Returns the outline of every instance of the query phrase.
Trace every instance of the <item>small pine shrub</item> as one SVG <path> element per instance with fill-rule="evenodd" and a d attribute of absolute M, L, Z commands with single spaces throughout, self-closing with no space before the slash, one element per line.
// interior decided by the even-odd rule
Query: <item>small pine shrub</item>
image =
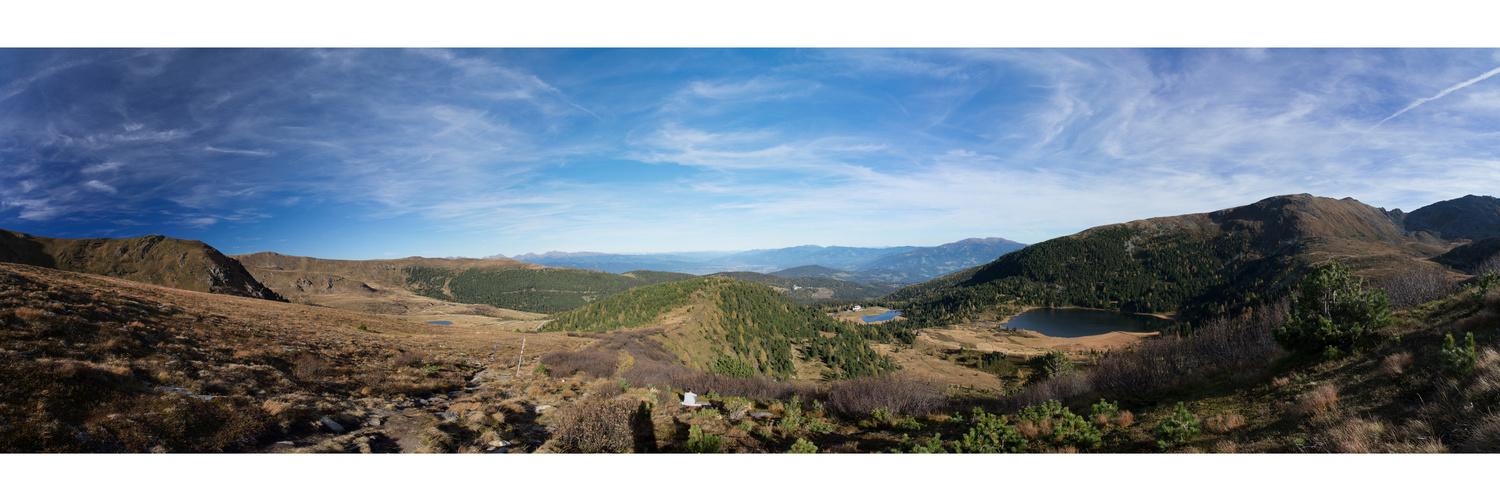
<path fill-rule="evenodd" d="M 1174 413 L 1158 422 L 1155 435 L 1157 447 L 1164 451 L 1186 443 L 1200 433 L 1200 425 L 1197 416 L 1188 411 L 1184 403 L 1179 402 Z"/>
<path fill-rule="evenodd" d="M 816 445 L 808 441 L 804 438 L 800 438 L 790 447 L 790 453 L 801 454 L 814 454 L 818 452 L 818 449 Z"/>
<path fill-rule="evenodd" d="M 952 443 L 951 447 L 955 453 L 1021 453 L 1027 451 L 1028 443 L 1009 422 L 1005 417 L 989 414 L 975 407 L 971 420 L 974 424 L 961 439 Z"/>
<path fill-rule="evenodd" d="M 1455 340 L 1451 334 L 1446 335 L 1444 343 L 1439 352 L 1442 369 L 1446 372 L 1456 375 L 1466 374 L 1472 371 L 1477 361 L 1474 338 L 1472 332 L 1468 332 L 1466 336 L 1465 347 L 1457 346 Z"/>
<path fill-rule="evenodd" d="M 832 424 L 823 420 L 818 420 L 813 422 L 808 423 L 806 427 L 809 432 L 824 434 L 833 432 L 834 428 Z"/>
<path fill-rule="evenodd" d="M 946 453 L 945 446 L 947 444 L 942 441 L 940 433 L 930 437 L 923 443 L 918 443 L 913 440 L 907 435 L 903 435 L 901 440 L 899 441 L 897 450 L 903 453 L 921 453 L 925 454 L 940 453 Z"/>
<path fill-rule="evenodd" d="M 734 397 L 726 399 L 722 403 L 723 408 L 728 414 L 728 418 L 736 420 L 745 418 L 753 408 L 753 403 L 749 400 L 745 398 Z"/>
<path fill-rule="evenodd" d="M 1089 420 L 1102 426 L 1106 424 L 1112 419 L 1117 419 L 1120 414 L 1117 403 L 1110 403 L 1103 399 L 1092 405 L 1089 415 Z"/>
<path fill-rule="evenodd" d="M 1057 400 L 1051 400 L 1041 405 L 1027 407 L 1018 412 L 1018 420 L 1034 423 L 1038 430 L 1037 439 L 1054 448 L 1059 449 L 1070 446 L 1078 449 L 1092 449 L 1102 444 L 1102 432 L 1083 417 L 1074 414 Z"/>
<path fill-rule="evenodd" d="M 687 451 L 691 453 L 717 453 L 720 449 L 721 437 L 703 432 L 699 426 L 694 425 L 690 427 L 686 447 Z"/>
<path fill-rule="evenodd" d="M 1048 351 L 1041 359 L 1041 363 L 1045 380 L 1072 373 L 1077 370 L 1074 363 L 1068 358 L 1066 354 L 1060 351 Z"/>

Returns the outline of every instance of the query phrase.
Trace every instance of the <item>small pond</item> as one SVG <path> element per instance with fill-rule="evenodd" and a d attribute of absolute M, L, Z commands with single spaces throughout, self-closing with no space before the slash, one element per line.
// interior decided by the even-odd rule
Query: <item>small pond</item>
<path fill-rule="evenodd" d="M 428 321 L 427 324 L 442 325 L 451 325 L 455 324 L 451 321 L 445 320 L 439 320 L 435 321 Z"/>
<path fill-rule="evenodd" d="M 878 322 L 892 319 L 900 315 L 900 311 L 891 310 L 884 313 L 876 315 L 861 316 L 860 318 L 866 323 Z"/>
<path fill-rule="evenodd" d="M 1064 309 L 1040 308 L 1025 312 L 1005 322 L 1000 326 L 1034 331 L 1050 337 L 1072 338 L 1103 334 L 1114 331 L 1135 332 L 1152 332 L 1159 331 L 1173 324 L 1172 321 L 1145 315 L 1081 309 Z"/>

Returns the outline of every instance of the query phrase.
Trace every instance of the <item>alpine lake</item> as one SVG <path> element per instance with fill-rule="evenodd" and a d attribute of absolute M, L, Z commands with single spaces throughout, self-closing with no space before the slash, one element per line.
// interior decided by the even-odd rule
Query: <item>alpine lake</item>
<path fill-rule="evenodd" d="M 1175 323 L 1170 320 L 1147 315 L 1085 309 L 1065 308 L 1039 308 L 1026 311 L 1004 322 L 999 326 L 1034 331 L 1049 337 L 1064 338 L 1074 338 L 1098 335 L 1115 331 L 1140 333 L 1161 331 Z"/>

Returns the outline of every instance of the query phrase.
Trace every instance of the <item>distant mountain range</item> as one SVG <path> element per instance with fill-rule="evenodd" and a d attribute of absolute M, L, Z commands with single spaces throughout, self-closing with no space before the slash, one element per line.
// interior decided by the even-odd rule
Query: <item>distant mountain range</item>
<path fill-rule="evenodd" d="M 916 283 L 985 263 L 1027 245 L 1002 238 L 990 237 L 968 239 L 935 247 L 904 246 L 879 248 L 806 245 L 786 248 L 753 250 L 741 252 L 686 252 L 655 254 L 615 254 L 592 252 L 549 252 L 542 254 L 530 253 L 509 258 L 516 260 L 553 267 L 566 267 L 619 273 L 642 269 L 703 275 L 722 272 L 759 272 L 784 277 L 822 277 L 870 283 L 885 282 Z"/>

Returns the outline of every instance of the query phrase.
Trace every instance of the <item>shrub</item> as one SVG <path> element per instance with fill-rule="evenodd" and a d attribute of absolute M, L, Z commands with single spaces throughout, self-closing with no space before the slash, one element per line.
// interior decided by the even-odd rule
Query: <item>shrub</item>
<path fill-rule="evenodd" d="M 745 378 L 753 377 L 759 373 L 752 362 L 740 358 L 728 356 L 721 356 L 714 360 L 711 368 L 711 372 L 730 377 Z"/>
<path fill-rule="evenodd" d="M 989 414 L 975 407 L 971 420 L 972 426 L 962 438 L 950 444 L 955 453 L 1021 453 L 1026 451 L 1028 442 L 1005 417 Z"/>
<path fill-rule="evenodd" d="M 1111 352 L 1085 373 L 1088 383 L 1085 387 L 1111 397 L 1123 397 L 1168 385 L 1181 378 L 1198 373 L 1231 368 L 1245 369 L 1273 358 L 1284 352 L 1276 341 L 1274 332 L 1286 317 L 1289 305 L 1284 301 L 1257 308 L 1240 316 L 1214 318 L 1196 327 L 1191 337 L 1160 336 L 1142 341 L 1129 350 Z M 1036 404 L 1049 399 L 1064 399 L 1072 394 L 1054 394 L 1049 397 L 1031 397 L 1029 393 L 1052 381 L 1032 386 L 1018 398 L 1017 405 Z"/>
<path fill-rule="evenodd" d="M 1041 357 L 1040 364 L 1044 375 L 1044 379 L 1051 379 L 1060 376 L 1070 374 L 1076 371 L 1076 367 L 1066 354 L 1060 351 L 1050 351 Z"/>
<path fill-rule="evenodd" d="M 1474 338 L 1472 332 L 1468 332 L 1466 336 L 1465 347 L 1456 346 L 1455 340 L 1451 334 L 1445 335 L 1444 343 L 1439 352 L 1442 369 L 1451 374 L 1466 374 L 1473 370 L 1477 360 Z"/>
<path fill-rule="evenodd" d="M 399 367 L 414 367 L 423 365 L 426 357 L 426 353 L 420 350 L 400 351 L 392 360 L 392 364 Z"/>
<path fill-rule="evenodd" d="M 1101 426 L 1106 424 L 1112 419 L 1117 419 L 1120 414 L 1117 403 L 1110 403 L 1103 399 L 1091 406 L 1091 410 L 1088 418 Z"/>
<path fill-rule="evenodd" d="M 549 374 L 554 377 L 566 377 L 571 376 L 575 373 L 582 372 L 597 378 L 607 378 L 613 375 L 620 361 L 618 352 L 595 349 L 587 349 L 578 351 L 555 351 L 547 353 L 541 356 L 541 361 L 547 365 Z"/>
<path fill-rule="evenodd" d="M 704 433 L 699 426 L 694 425 L 690 427 L 686 447 L 687 451 L 691 453 L 717 453 L 722 439 L 718 436 Z"/>
<path fill-rule="evenodd" d="M 790 453 L 801 454 L 814 454 L 818 452 L 818 449 L 816 445 L 808 441 L 804 438 L 800 438 L 790 447 Z"/>
<path fill-rule="evenodd" d="M 1469 290 L 1474 298 L 1481 298 L 1492 288 L 1497 284 L 1500 284 L 1500 274 L 1493 270 L 1489 270 L 1480 275 L 1474 283 L 1467 284 L 1465 288 Z M 1492 257 L 1491 260 L 1496 260 Z"/>
<path fill-rule="evenodd" d="M 1381 288 L 1390 299 L 1393 308 L 1400 309 L 1439 299 L 1451 294 L 1458 288 L 1447 277 L 1446 273 L 1436 266 L 1419 264 L 1411 265 L 1397 273 L 1378 282 L 1377 286 Z"/>
<path fill-rule="evenodd" d="M 633 435 L 630 420 L 636 408 L 634 401 L 611 400 L 590 396 L 581 399 L 573 404 L 558 409 L 553 415 L 553 424 L 556 428 L 555 436 L 560 443 L 573 450 L 587 453 L 622 452 L 631 448 Z"/>
<path fill-rule="evenodd" d="M 293 375 L 297 378 L 304 381 L 317 381 L 326 375 L 328 371 L 326 363 L 316 356 L 312 354 L 304 354 L 295 360 L 293 370 Z"/>
<path fill-rule="evenodd" d="M 856 418 L 867 418 L 875 409 L 883 409 L 893 414 L 924 415 L 939 412 L 947 405 L 948 397 L 939 383 L 917 380 L 901 375 L 893 374 L 880 376 L 841 381 L 833 384 L 828 393 L 829 406 L 840 413 Z"/>
<path fill-rule="evenodd" d="M 1079 449 L 1089 449 L 1099 446 L 1102 442 L 1102 432 L 1096 427 L 1089 424 L 1088 420 L 1073 413 L 1059 402 L 1055 400 L 1040 405 L 1024 408 L 1017 415 L 1018 420 L 1032 423 L 1041 431 L 1037 434 L 1038 440 L 1056 449 L 1071 447 Z"/>
<path fill-rule="evenodd" d="M 1300 281 L 1289 312 L 1283 325 L 1276 330 L 1276 340 L 1290 349 L 1314 350 L 1329 345 L 1352 345 L 1376 330 L 1394 323 L 1389 316 L 1390 304 L 1383 291 L 1376 289 L 1364 289 L 1362 281 L 1353 275 L 1347 267 L 1333 261 L 1316 264 L 1312 271 Z"/>
<path fill-rule="evenodd" d="M 1197 416 L 1189 412 L 1183 402 L 1179 402 L 1174 413 L 1166 417 L 1158 422 L 1155 437 L 1157 446 L 1164 451 L 1173 447 L 1182 445 L 1200 433 L 1200 426 Z"/>
<path fill-rule="evenodd" d="M 745 418 L 753 407 L 753 403 L 746 398 L 736 397 L 732 397 L 723 401 L 722 405 L 725 411 L 728 412 L 728 418 L 735 420 Z"/>
<path fill-rule="evenodd" d="M 610 399 L 622 395 L 625 391 L 624 387 L 616 381 L 610 380 L 600 380 L 592 384 L 589 392 L 593 395 L 606 399 Z"/>

